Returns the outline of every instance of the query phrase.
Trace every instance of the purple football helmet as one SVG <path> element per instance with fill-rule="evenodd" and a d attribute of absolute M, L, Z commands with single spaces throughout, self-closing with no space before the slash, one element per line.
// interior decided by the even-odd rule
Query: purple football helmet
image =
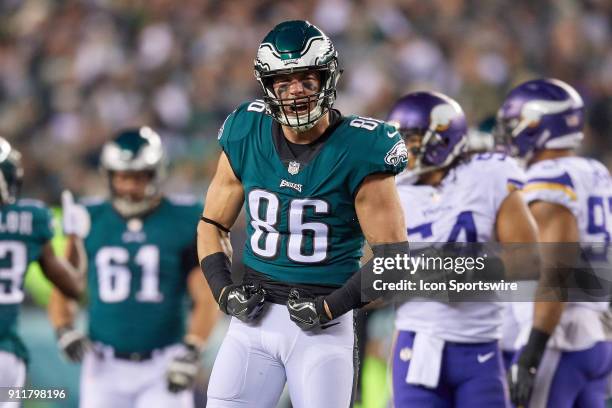
<path fill-rule="evenodd" d="M 398 100 L 392 108 L 387 121 L 398 129 L 405 139 L 413 135 L 422 136 L 420 147 L 410 149 L 410 153 L 416 158 L 416 166 L 409 171 L 414 175 L 449 166 L 465 149 L 467 140 L 467 128 L 465 115 L 459 104 L 448 96 L 435 92 L 424 91 L 411 93 Z"/>
<path fill-rule="evenodd" d="M 582 131 L 584 122 L 584 103 L 576 90 L 565 82 L 555 79 L 539 79 L 526 82 L 514 88 L 507 96 L 497 114 L 497 122 L 495 131 L 496 139 L 508 147 L 512 155 L 528 159 L 535 151 L 543 149 L 565 149 L 578 147 L 583 137 Z"/>

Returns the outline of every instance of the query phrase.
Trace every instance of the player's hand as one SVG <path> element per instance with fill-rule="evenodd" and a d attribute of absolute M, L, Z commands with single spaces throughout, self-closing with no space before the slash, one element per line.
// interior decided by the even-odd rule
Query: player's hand
<path fill-rule="evenodd" d="M 61 197 L 62 207 L 62 224 L 64 235 L 75 235 L 80 238 L 85 238 L 89 233 L 91 222 L 89 214 L 83 205 L 75 203 L 72 193 L 68 190 L 64 190 Z"/>
<path fill-rule="evenodd" d="M 529 367 L 519 361 L 511 366 L 508 373 L 508 380 L 510 391 L 510 397 L 512 402 L 517 408 L 524 407 L 528 405 L 531 394 L 535 382 L 536 368 L 534 367 Z"/>
<path fill-rule="evenodd" d="M 168 390 L 173 393 L 177 393 L 190 388 L 193 386 L 196 376 L 200 367 L 200 353 L 199 349 L 196 345 L 185 343 L 186 351 L 173 359 L 169 364 L 166 376 L 167 380 Z"/>
<path fill-rule="evenodd" d="M 301 296 L 299 290 L 294 288 L 295 289 L 291 289 L 287 303 L 287 306 L 291 320 L 303 330 L 311 330 L 318 327 L 330 321 L 331 320 L 326 313 L 324 305 L 324 296 L 314 297 Z"/>
<path fill-rule="evenodd" d="M 545 352 L 546 347 L 550 334 L 536 327 L 532 327 L 528 340 L 521 352 L 517 362 L 511 366 L 508 375 L 511 401 L 519 408 L 527 406 L 534 386 L 537 369 Z"/>
<path fill-rule="evenodd" d="M 220 297 L 219 302 L 220 309 L 227 314 L 235 317 L 244 322 L 249 322 L 254 320 L 262 313 L 265 303 L 265 290 L 258 286 L 250 284 L 233 284 L 225 287 Z"/>
<path fill-rule="evenodd" d="M 66 359 L 74 363 L 78 363 L 82 361 L 84 356 L 91 348 L 91 343 L 87 337 L 82 333 L 69 326 L 65 326 L 56 330 L 56 334 L 58 345 Z"/>

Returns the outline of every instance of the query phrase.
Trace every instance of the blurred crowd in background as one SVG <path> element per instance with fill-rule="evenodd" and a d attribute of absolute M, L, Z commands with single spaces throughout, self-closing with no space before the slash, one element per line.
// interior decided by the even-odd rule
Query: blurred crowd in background
<path fill-rule="evenodd" d="M 119 128 L 143 124 L 153 126 L 163 136 L 172 168 L 168 185 L 173 191 L 203 194 L 217 159 L 216 133 L 226 115 L 240 103 L 261 95 L 253 76 L 252 63 L 259 42 L 274 25 L 285 19 L 309 19 L 333 38 L 345 73 L 341 80 L 337 106 L 343 112 L 383 118 L 396 97 L 415 89 L 433 89 L 449 94 L 462 104 L 473 126 L 494 113 L 506 91 L 518 82 L 540 76 L 553 76 L 568 82 L 578 89 L 588 106 L 588 130 L 584 151 L 612 165 L 612 57 L 612 2 L 605 0 L 510 0 L 490 1 L 468 0 L 322 0 L 316 1 L 214 0 L 1 0 L 0 5 L 0 132 L 23 152 L 26 166 L 25 195 L 57 203 L 60 191 L 66 186 L 81 195 L 102 194 L 107 187 L 97 171 L 99 147 Z"/>
<path fill-rule="evenodd" d="M 26 175 L 23 195 L 58 205 L 60 192 L 67 187 L 80 196 L 105 194 L 108 185 L 97 169 L 100 146 L 121 128 L 147 124 L 161 133 L 171 166 L 166 187 L 170 191 L 203 195 L 218 160 L 217 132 L 225 117 L 239 104 L 262 94 L 253 76 L 253 61 L 259 42 L 274 25 L 286 19 L 308 19 L 333 38 L 343 70 L 336 107 L 343 112 L 383 118 L 395 99 L 410 91 L 422 89 L 442 91 L 461 102 L 473 127 L 494 115 L 505 93 L 518 82 L 544 76 L 560 78 L 578 89 L 586 103 L 588 121 L 583 153 L 598 158 L 612 168 L 612 0 L 325 0 L 311 1 L 219 0 L 0 0 L 0 134 L 23 152 Z M 32 383 L 46 384 L 38 375 L 58 373 L 71 388 L 75 405 L 78 369 L 60 364 L 50 329 L 41 311 L 31 309 L 22 320 L 22 329 L 35 357 L 30 371 Z M 387 333 L 379 327 L 373 333 Z"/>

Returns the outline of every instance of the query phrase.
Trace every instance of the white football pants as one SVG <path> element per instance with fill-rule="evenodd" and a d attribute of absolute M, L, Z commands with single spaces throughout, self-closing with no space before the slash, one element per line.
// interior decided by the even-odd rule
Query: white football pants
<path fill-rule="evenodd" d="M 26 367 L 24 362 L 13 354 L 4 351 L 0 351 L 0 387 L 22 387 L 25 385 L 26 371 Z M 0 408 L 16 408 L 20 406 L 20 403 L 16 402 L 0 402 Z"/>
<path fill-rule="evenodd" d="M 93 352 L 87 353 L 84 359 L 81 372 L 80 395 L 80 408 L 165 408 L 169 407 L 184 408 L 192 408 L 194 404 L 193 392 L 188 390 L 177 393 L 170 393 L 167 388 L 166 371 L 171 359 L 183 350 L 182 345 L 175 345 L 161 350 L 153 355 L 151 359 L 140 362 L 133 362 L 128 360 L 116 359 L 109 348 L 101 350 L 102 357 Z"/>
<path fill-rule="evenodd" d="M 286 381 L 293 408 L 345 408 L 351 405 L 356 366 L 354 355 L 354 326 L 353 311 L 330 322 L 328 328 L 305 332 L 290 320 L 286 306 L 268 303 L 263 316 L 253 324 L 247 324 L 233 318 L 215 361 L 208 389 L 208 408 L 275 408 Z"/>

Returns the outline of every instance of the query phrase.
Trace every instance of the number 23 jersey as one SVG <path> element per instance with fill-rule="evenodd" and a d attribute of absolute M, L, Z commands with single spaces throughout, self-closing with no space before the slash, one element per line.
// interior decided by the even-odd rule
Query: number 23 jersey
<path fill-rule="evenodd" d="M 358 189 L 364 178 L 373 173 L 399 174 L 406 166 L 406 148 L 397 131 L 381 121 L 353 116 L 339 117 L 338 111 L 331 111 L 332 123 L 328 130 L 304 152 L 296 155 L 280 155 L 280 151 L 288 145 L 278 124 L 264 112 L 265 106 L 261 100 L 242 105 L 229 115 L 219 133 L 219 141 L 236 176 L 244 187 L 247 229 L 244 257 L 244 265 L 279 282 L 341 286 L 358 268 L 364 239 L 357 218 L 354 202 Z"/>
<path fill-rule="evenodd" d="M 203 207 L 191 200 L 163 198 L 160 204 L 145 217 L 125 219 L 119 215 L 108 201 L 84 202 L 91 218 L 91 229 L 84 242 L 88 258 L 89 332 L 90 339 L 111 346 L 119 352 L 144 352 L 164 347 L 181 341 L 185 331 L 188 274 L 197 264 L 197 256 L 195 252 L 195 229 Z"/>

